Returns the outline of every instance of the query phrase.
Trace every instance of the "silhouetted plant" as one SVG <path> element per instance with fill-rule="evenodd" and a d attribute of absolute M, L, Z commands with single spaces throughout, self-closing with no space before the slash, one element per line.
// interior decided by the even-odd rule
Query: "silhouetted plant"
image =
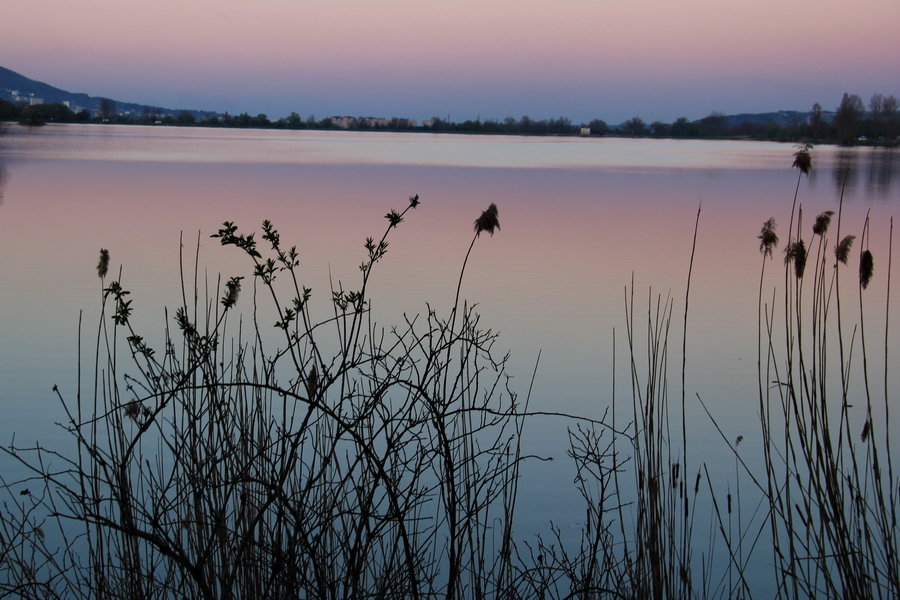
<path fill-rule="evenodd" d="M 863 289 L 867 288 L 873 275 L 874 267 L 874 262 L 872 253 L 868 250 L 864 250 L 860 256 L 859 274 L 860 284 Z"/>
<path fill-rule="evenodd" d="M 779 240 L 777 235 L 775 232 L 775 218 L 771 218 L 765 221 L 758 236 L 760 243 L 760 251 L 765 256 L 772 257 L 773 249 L 777 245 Z"/>
<path fill-rule="evenodd" d="M 852 235 L 846 235 L 836 247 L 835 252 L 836 259 L 841 263 L 846 265 L 853 242 L 856 236 Z"/>
<path fill-rule="evenodd" d="M 432 310 L 383 331 L 372 322 L 366 288 L 374 266 L 388 252 L 387 236 L 420 201 L 413 195 L 405 210 L 388 212 L 388 227 L 378 242 L 367 238 L 359 288 L 331 290 L 332 317 L 316 320 L 311 311 L 312 290 L 301 283 L 297 248 L 284 249 L 276 227 L 264 220 L 260 240 L 227 221 L 213 237 L 242 251 L 250 259 L 254 282 L 249 337 L 237 309 L 242 276 L 220 280 L 203 301 L 200 287 L 185 291 L 158 353 L 131 326 L 132 304 L 120 278 L 103 287 L 93 398 L 83 403 L 80 387 L 71 401 L 56 393 L 66 413 L 65 429 L 76 443 L 72 457 L 41 447 L 3 449 L 32 473 L 26 481 L 2 482 L 14 503 L 0 512 L 0 532 L 11 545 L 0 554 L 0 592 L 24 598 L 197 598 L 532 597 L 537 589 L 558 597 L 571 587 L 565 579 L 522 561 L 512 531 L 524 414 L 507 386 L 506 357 L 495 356 L 496 334 L 480 328 L 478 315 L 455 304 L 447 321 Z M 267 311 L 255 290 L 268 291 L 278 347 L 259 319 Z M 499 227 L 494 204 L 484 222 L 485 231 Z M 16 495 L 28 481 L 33 493 Z"/>
<path fill-rule="evenodd" d="M 100 256 L 97 267 L 97 272 L 100 279 L 104 279 L 108 272 L 110 256 L 108 249 L 100 249 Z"/>
<path fill-rule="evenodd" d="M 819 214 L 817 217 L 813 227 L 813 231 L 814 235 L 824 235 L 827 231 L 829 225 L 834 212 L 829 210 Z"/>
<path fill-rule="evenodd" d="M 798 279 L 802 279 L 805 269 L 807 257 L 807 251 L 803 240 L 797 240 L 788 247 L 786 253 L 785 261 L 794 265 L 795 274 Z"/>
<path fill-rule="evenodd" d="M 811 150 L 813 146 L 809 143 L 805 143 L 801 145 L 798 145 L 794 155 L 793 167 L 798 169 L 803 175 L 808 175 L 812 167 Z"/>
<path fill-rule="evenodd" d="M 489 206 L 476 220 L 474 224 L 474 230 L 476 234 L 476 238 L 482 232 L 487 232 L 492 236 L 493 236 L 495 229 L 500 229 L 497 206 L 492 202 Z"/>
<path fill-rule="evenodd" d="M 759 303 L 760 334 L 758 351 L 760 421 L 763 438 L 765 477 L 757 478 L 750 469 L 746 470 L 766 498 L 778 596 L 788 598 L 826 597 L 833 598 L 863 598 L 894 597 L 900 594 L 898 571 L 896 504 L 899 498 L 892 471 L 886 478 L 881 465 L 893 463 L 888 421 L 877 427 L 873 414 L 874 403 L 869 389 L 870 363 L 861 291 L 871 274 L 871 254 L 860 253 L 860 314 L 849 340 L 842 319 L 842 291 L 838 281 L 841 265 L 846 265 L 854 235 L 840 237 L 842 200 L 837 211 L 837 242 L 832 265 L 825 250 L 832 211 L 821 212 L 812 229 L 819 238 L 819 251 L 813 256 L 800 238 L 790 242 L 786 254 L 786 266 L 793 262 L 796 285 L 785 285 L 784 339 L 776 335 L 776 311 L 763 303 L 761 276 Z M 860 425 L 851 425 L 853 397 L 865 399 L 865 412 Z M 813 274 L 813 292 L 804 296 L 800 282 L 809 261 Z M 863 361 L 851 361 L 852 354 L 844 352 L 855 340 Z M 795 166 L 803 172 L 809 165 L 806 156 L 795 157 Z M 853 391 L 851 383 L 862 380 L 862 391 Z M 886 340 L 883 369 L 889 370 Z M 862 232 L 868 238 L 868 218 Z M 885 412 L 889 401 L 885 385 Z M 887 341 L 887 311 L 884 320 Z M 828 310 L 833 301 L 837 311 Z M 796 191 L 792 219 L 796 209 Z"/>

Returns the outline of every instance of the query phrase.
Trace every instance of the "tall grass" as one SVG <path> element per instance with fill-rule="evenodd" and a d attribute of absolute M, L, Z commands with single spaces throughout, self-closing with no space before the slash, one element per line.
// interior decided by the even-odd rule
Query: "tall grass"
<path fill-rule="evenodd" d="M 836 210 L 818 214 L 811 228 L 804 227 L 802 205 L 795 200 L 791 211 L 785 256 L 782 311 L 776 309 L 775 295 L 765 300 L 762 285 L 766 261 L 777 241 L 773 219 L 766 222 L 760 235 L 763 258 L 759 300 L 760 344 L 759 350 L 760 408 L 765 472 L 762 486 L 768 507 L 777 590 L 781 597 L 890 598 L 899 597 L 896 506 L 899 499 L 893 472 L 888 377 L 891 366 L 888 355 L 892 221 L 888 232 L 887 291 L 882 322 L 884 346 L 880 349 L 872 345 L 865 290 L 871 280 L 873 260 L 868 247 L 871 234 L 868 217 L 857 237 L 842 232 L 843 194 Z M 798 180 L 810 167 L 809 146 L 797 150 Z M 858 241 L 859 274 L 846 274 L 854 241 Z M 872 378 L 881 370 L 885 383 L 881 399 L 873 393 Z M 850 305 L 845 278 L 856 279 L 855 310 Z"/>
<path fill-rule="evenodd" d="M 379 239 L 367 238 L 358 288 L 330 290 L 331 316 L 317 321 L 312 315 L 313 290 L 303 287 L 297 249 L 283 246 L 277 229 L 265 221 L 260 241 L 228 222 L 212 237 L 244 253 L 252 265 L 251 323 L 234 309 L 248 294 L 241 276 L 215 282 L 215 292 L 205 295 L 195 256 L 193 284 L 184 282 L 182 303 L 166 326 L 163 347 L 153 349 L 132 326 L 132 302 L 120 276 L 108 282 L 109 252 L 103 251 L 98 269 L 102 284 L 101 324 L 97 333 L 93 383 L 68 400 L 57 390 L 76 449 L 71 455 L 46 448 L 7 448 L 7 453 L 34 473 L 28 480 L 6 485 L 11 494 L 4 513 L 3 591 L 18 597 L 163 598 L 175 597 L 226 598 L 496 597 L 501 590 L 528 592 L 534 577 L 525 577 L 512 549 L 511 530 L 520 448 L 519 399 L 506 388 L 505 356 L 495 356 L 496 333 L 480 328 L 477 315 L 456 300 L 446 321 L 434 309 L 386 330 L 375 326 L 368 307 L 367 283 L 388 249 L 388 236 L 420 202 L 415 195 L 404 210 L 387 213 L 388 226 Z M 275 321 L 275 338 L 266 324 Z"/>

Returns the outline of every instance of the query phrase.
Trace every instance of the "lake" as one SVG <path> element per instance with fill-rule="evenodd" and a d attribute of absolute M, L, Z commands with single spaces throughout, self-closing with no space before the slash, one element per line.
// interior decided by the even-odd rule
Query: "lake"
<path fill-rule="evenodd" d="M 249 232 L 270 218 L 286 243 L 299 246 L 302 279 L 313 291 L 314 309 L 328 315 L 331 280 L 352 288 L 358 280 L 366 236 L 380 237 L 388 210 L 405 208 L 409 195 L 418 194 L 422 203 L 391 235 L 389 252 L 372 275 L 373 315 L 384 326 L 431 308 L 449 311 L 476 217 L 491 203 L 498 205 L 501 230 L 476 242 L 462 285 L 462 296 L 477 305 L 484 325 L 500 332 L 500 345 L 511 350 L 512 387 L 524 395 L 540 351 L 531 409 L 599 418 L 611 402 L 615 338 L 617 393 L 623 403 L 630 399 L 625 341 L 625 293 L 634 283 L 638 319 L 645 318 L 648 297 L 671 296 L 674 304 L 670 379 L 680 398 L 681 323 L 695 220 L 700 213 L 690 292 L 685 389 L 690 454 L 719 478 L 734 477 L 734 461 L 697 400 L 701 396 L 730 440 L 742 435 L 750 464 L 760 440 L 756 372 L 757 302 L 761 261 L 758 236 L 763 221 L 774 216 L 784 240 L 797 178 L 791 144 L 742 141 L 694 141 L 163 128 L 107 125 L 52 125 L 31 129 L 9 124 L 0 136 L 0 397 L 2 444 L 54 438 L 62 413 L 50 387 L 70 395 L 75 386 L 79 310 L 84 310 L 84 331 L 95 331 L 101 288 L 95 270 L 99 248 L 107 248 L 134 302 L 134 319 L 144 328 L 164 326 L 163 307 L 180 305 L 179 238 L 191 254 L 199 238 L 199 261 L 211 276 L 249 275 L 249 266 L 233 248 L 222 248 L 208 237 L 226 220 Z M 805 232 L 821 211 L 837 210 L 846 171 L 841 231 L 860 235 L 868 214 L 876 274 L 866 294 L 869 334 L 883 340 L 893 361 L 900 351 L 895 325 L 884 335 L 889 223 L 900 207 L 900 161 L 892 150 L 818 147 L 813 149 L 813 171 L 799 182 Z M 531 452 L 557 460 L 535 463 L 522 485 L 526 521 L 567 525 L 580 522 L 579 499 L 555 492 L 571 486 L 573 472 L 566 464 L 566 419 L 538 416 L 524 430 Z M 884 366 L 883 357 L 870 359 L 874 381 L 884 381 L 893 401 L 900 386 L 900 370 Z M 768 293 L 784 284 L 781 247 L 767 270 Z M 854 300 L 854 274 L 841 280 Z"/>

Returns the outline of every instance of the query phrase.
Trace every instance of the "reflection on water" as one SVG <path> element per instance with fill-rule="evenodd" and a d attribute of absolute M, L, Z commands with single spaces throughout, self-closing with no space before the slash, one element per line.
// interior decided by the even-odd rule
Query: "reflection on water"
<path fill-rule="evenodd" d="M 896 179 L 893 172 L 898 168 L 896 157 L 897 152 L 892 148 L 890 149 L 871 149 L 870 154 L 868 173 L 869 187 L 877 191 L 875 197 L 887 197 Z"/>
<path fill-rule="evenodd" d="M 193 164 L 393 165 L 473 168 L 618 169 L 636 173 L 662 169 L 716 171 L 723 169 L 755 170 L 787 168 L 797 145 L 769 142 L 604 138 L 567 138 L 376 132 L 250 130 L 70 124 L 54 124 L 39 128 L 9 125 L 6 135 L 0 135 L 0 156 L 10 160 L 50 160 L 104 161 L 113 164 L 147 162 Z M 827 172 L 838 190 L 845 182 L 850 191 L 859 185 L 863 198 L 888 199 L 896 190 L 896 150 L 883 148 L 819 146 L 813 149 L 814 167 L 809 179 L 814 182 Z"/>
<path fill-rule="evenodd" d="M 634 171 L 661 169 L 708 170 L 726 168 L 751 170 L 783 168 L 794 149 L 794 144 L 767 142 L 608 138 L 571 138 L 375 132 L 249 130 L 70 124 L 54 124 L 39 128 L 11 126 L 6 139 L 0 138 L 0 155 L 18 159 L 98 160 L 112 163 L 161 162 L 232 164 L 279 164 L 402 165 L 489 168 L 620 169 Z M 822 166 L 843 162 L 835 147 L 815 148 L 816 158 Z M 860 160 L 860 152 L 854 151 L 853 160 Z"/>
<path fill-rule="evenodd" d="M 843 189 L 854 189 L 859 179 L 858 160 L 858 153 L 847 149 L 842 149 L 838 151 L 835 162 L 832 169 L 833 181 L 839 192 Z"/>
<path fill-rule="evenodd" d="M 834 161 L 832 165 L 832 179 L 838 191 L 843 187 L 852 192 L 859 189 L 863 197 L 870 199 L 889 199 L 897 180 L 895 173 L 899 167 L 896 157 L 896 150 L 892 148 L 843 148 L 836 151 Z"/>

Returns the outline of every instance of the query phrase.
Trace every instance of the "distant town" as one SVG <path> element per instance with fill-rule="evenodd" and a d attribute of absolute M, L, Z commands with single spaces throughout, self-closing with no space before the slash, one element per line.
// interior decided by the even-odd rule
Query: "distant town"
<path fill-rule="evenodd" d="M 469 119 L 460 122 L 436 117 L 419 122 L 409 118 L 340 115 L 317 119 L 311 116 L 303 117 L 295 112 L 283 118 L 271 119 L 265 114 L 252 115 L 245 113 L 234 115 L 212 111 L 162 108 L 68 92 L 0 67 L 0 121 L 15 121 L 30 126 L 71 122 L 214 127 L 378 131 L 415 131 L 439 133 L 581 136 L 585 137 L 610 136 L 711 139 L 740 139 L 896 146 L 900 135 L 900 113 L 895 95 L 874 94 L 867 103 L 857 94 L 844 93 L 834 110 L 825 110 L 818 102 L 807 111 L 788 110 L 768 113 L 728 115 L 716 112 L 695 121 L 682 117 L 671 123 L 656 121 L 647 123 L 639 115 L 617 124 L 610 124 L 599 118 L 583 123 L 574 123 L 566 117 L 538 120 L 525 116 L 500 120 Z"/>

